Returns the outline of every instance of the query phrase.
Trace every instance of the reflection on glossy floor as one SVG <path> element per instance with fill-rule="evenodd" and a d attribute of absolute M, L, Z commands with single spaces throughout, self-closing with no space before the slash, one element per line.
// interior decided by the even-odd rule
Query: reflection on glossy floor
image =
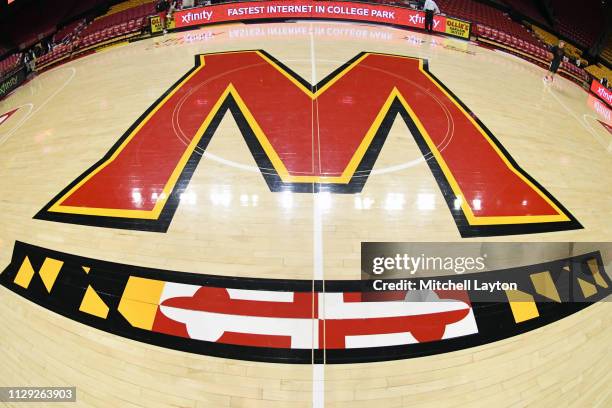
<path fill-rule="evenodd" d="M 15 239 L 81 255 L 148 266 L 226 275 L 312 278 L 314 231 L 320 225 L 323 245 L 322 259 L 326 278 L 357 278 L 360 241 L 461 240 L 460 232 L 438 183 L 404 121 L 398 116 L 391 127 L 364 187 L 356 194 L 323 193 L 316 195 L 271 191 L 231 114 L 224 115 L 179 199 L 178 207 L 163 238 L 156 234 L 125 230 L 94 228 L 32 219 L 42 208 L 106 154 L 117 140 L 168 88 L 193 67 L 194 54 L 262 48 L 308 82 L 318 82 L 363 51 L 380 52 L 428 59 L 430 72 L 472 110 L 517 163 L 583 225 L 583 229 L 528 235 L 503 235 L 497 240 L 605 240 L 612 236 L 608 195 L 612 187 L 610 164 L 612 137 L 592 116 L 596 115 L 587 104 L 587 93 L 563 78 L 550 87 L 541 82 L 541 69 L 504 54 L 482 49 L 456 40 L 426 37 L 416 33 L 346 24 L 313 24 L 312 40 L 306 23 L 280 25 L 226 26 L 143 41 L 90 56 L 45 72 L 0 104 L 2 113 L 20 108 L 2 124 L 2 171 L 3 211 L 1 239 L 7 249 Z M 474 211 L 497 205 L 495 185 L 478 190 L 486 181 L 471 181 L 472 196 L 484 195 L 489 200 L 467 199 Z M 132 200 L 147 185 L 135 164 L 117 184 L 134 186 L 125 190 Z M 201 123 L 195 105 L 185 110 L 183 127 Z M 103 181 L 98 200 L 107 201 L 119 194 Z M 462 162 L 478 164 L 475 154 L 482 159 L 482 152 L 454 143 L 470 157 Z M 160 169 L 153 151 L 142 165 Z M 469 168 L 455 170 L 459 183 Z M 2 251 L 1 260 L 6 263 L 10 251 Z M 288 149 L 282 160 L 295 160 Z M 427 111 L 419 112 L 427 128 Z M 462 134 L 450 135 L 457 143 Z"/>
<path fill-rule="evenodd" d="M 612 125 L 610 114 L 590 102 L 586 92 L 561 77 L 552 86 L 542 83 L 543 70 L 517 58 L 457 40 L 392 29 L 340 23 L 297 23 L 254 25 L 226 25 L 150 39 L 91 55 L 45 72 L 1 102 L 0 130 L 0 268 L 8 265 L 15 240 L 81 256 L 128 264 L 216 275 L 294 279 L 359 279 L 361 241 L 455 241 L 469 239 L 507 241 L 609 241 L 612 236 L 612 135 L 598 121 Z M 41 309 L 0 287 L 2 326 L 16 329 L 1 336 L 11 358 L 11 370 L 41 384 L 71 382 L 88 391 L 82 401 L 103 407 L 114 389 L 124 396 L 109 398 L 117 404 L 197 406 L 241 406 L 312 406 L 313 368 L 308 365 L 272 365 L 195 356 L 136 343 L 91 329 Z M 433 357 L 361 366 L 338 366 L 325 368 L 326 406 L 371 406 L 373 399 L 395 406 L 489 403 L 555 405 L 561 387 L 566 405 L 579 406 L 581 400 L 605 402 L 605 371 L 590 366 L 595 357 L 609 352 L 610 306 L 605 302 L 543 329 L 489 345 Z M 235 68 L 255 67 L 233 78 L 234 115 L 207 116 L 219 99 L 190 94 L 173 102 L 167 91 L 194 69 L 194 55 L 260 49 L 275 60 L 234 61 Z M 117 172 L 123 179 L 105 175 L 94 164 L 107 162 L 123 134 L 133 150 Z M 363 61 L 339 78 L 337 70 L 364 52 L 409 57 L 416 64 L 411 72 L 398 72 L 395 56 Z M 138 138 L 147 127 L 137 125 L 155 110 L 158 128 L 166 129 L 162 148 Z M 163 229 L 144 222 L 95 218 L 101 209 L 114 216 L 121 205 L 143 221 L 153 213 L 165 218 Z M 356 125 L 371 133 L 372 145 L 363 145 L 362 134 L 349 146 L 333 136 Z M 270 97 L 264 75 L 282 75 L 294 88 Z M 382 110 L 394 85 L 404 100 L 395 119 Z M 356 93 L 333 99 L 344 80 L 374 96 Z M 70 217 L 37 216 L 54 206 L 77 208 Z M 288 144 L 276 126 L 278 120 L 302 139 L 299 145 Z M 65 364 L 67 350 L 74 350 L 80 365 L 97 369 L 84 375 L 77 366 Z M 318 100 L 311 84 L 333 82 Z M 358 116 L 339 110 L 359 103 L 365 106 Z M 485 229 L 478 225 L 497 225 L 500 217 L 512 217 L 502 228 Z M 206 118 L 219 127 L 207 138 Z M 218 92 L 222 94 L 228 81 L 221 77 Z M 418 60 L 428 60 L 427 70 L 419 70 Z M 380 98 L 373 94 L 383 86 L 389 87 Z M 175 171 L 182 160 L 188 174 Z M 214 68 L 212 55 L 202 70 Z M 351 186 L 350 191 L 338 191 L 338 185 Z M 269 116 L 284 111 L 275 123 Z M 204 78 L 202 86 L 218 86 Z M 272 71 L 270 61 L 283 65 Z M 167 183 L 174 178 L 180 190 Z M 170 105 L 158 106 L 166 96 Z M 110 179 L 123 189 L 112 189 Z"/>

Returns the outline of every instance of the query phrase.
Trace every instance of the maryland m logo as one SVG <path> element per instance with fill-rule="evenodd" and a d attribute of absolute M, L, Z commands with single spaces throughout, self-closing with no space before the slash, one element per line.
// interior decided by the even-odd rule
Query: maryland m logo
<path fill-rule="evenodd" d="M 428 71 L 425 60 L 401 56 L 362 53 L 313 86 L 263 51 L 240 51 L 196 56 L 196 65 L 141 116 L 102 159 L 72 183 L 35 216 L 40 219 L 109 227 L 156 231 L 166 231 L 177 208 L 180 198 L 224 114 L 230 110 L 271 191 L 359 193 L 362 189 L 398 113 L 412 132 L 442 192 L 462 236 L 501 235 L 582 228 L 580 224 L 556 199 L 520 168 L 495 138 L 455 96 Z"/>

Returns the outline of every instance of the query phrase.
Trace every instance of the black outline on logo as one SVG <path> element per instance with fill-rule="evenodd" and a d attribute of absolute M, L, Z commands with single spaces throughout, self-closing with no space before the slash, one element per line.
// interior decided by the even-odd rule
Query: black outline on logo
<path fill-rule="evenodd" d="M 59 212 L 50 212 L 49 209 L 77 184 L 111 157 L 131 133 L 162 100 L 200 66 L 200 56 L 213 55 L 217 53 L 195 55 L 195 65 L 172 86 L 140 116 L 102 158 L 66 187 L 35 215 L 35 219 L 102 227 L 158 232 L 166 232 L 179 205 L 181 193 L 185 191 L 202 156 L 201 152 L 205 151 L 217 128 L 227 111 L 231 113 L 239 128 L 271 192 L 287 191 L 309 193 L 324 191 L 345 194 L 359 193 L 363 188 L 384 144 L 397 115 L 401 117 L 410 130 L 423 155 L 427 157 L 431 152 L 423 136 L 398 99 L 394 99 L 349 184 L 284 183 L 276 172 L 258 140 L 231 94 L 227 96 L 198 143 L 173 189 L 158 219 L 153 220 L 145 219 L 72 214 Z M 454 203 L 456 198 L 445 176 L 436 160 L 427 160 L 428 165 L 443 195 L 454 220 L 462 237 L 475 237 L 538 233 L 582 229 L 582 225 L 557 199 L 516 163 L 509 153 L 491 132 L 454 93 L 429 71 L 427 60 L 422 59 L 424 71 L 458 103 L 478 124 L 518 172 L 532 183 L 568 217 L 569 221 L 514 224 L 482 225 L 470 225 L 461 208 L 455 208 Z M 308 89 L 315 92 L 337 76 L 341 72 L 368 52 L 361 52 L 335 70 L 314 86 L 307 82 L 288 67 L 263 50 L 242 50 L 242 52 L 255 51 L 263 54 Z M 400 55 L 373 53 L 379 55 L 406 57 Z"/>

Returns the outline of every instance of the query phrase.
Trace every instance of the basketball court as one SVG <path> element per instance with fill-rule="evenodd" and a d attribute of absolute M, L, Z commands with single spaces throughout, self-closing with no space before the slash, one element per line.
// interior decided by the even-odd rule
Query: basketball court
<path fill-rule="evenodd" d="M 606 301 L 488 340 L 437 346 L 391 355 L 332 340 L 336 329 L 327 319 L 357 319 L 344 308 L 362 275 L 361 242 L 560 242 L 575 242 L 571 251 L 519 252 L 503 268 L 547 263 L 546 270 L 561 269 L 576 256 L 592 273 L 593 296 L 600 300 L 608 296 L 612 251 L 604 244 L 612 235 L 612 133 L 609 112 L 594 109 L 585 90 L 563 77 L 544 84 L 545 70 L 518 57 L 459 39 L 361 23 L 304 21 L 280 23 L 218 25 L 116 45 L 42 72 L 0 102 L 0 154 L 0 266 L 5 269 L 0 295 L 2 384 L 76 386 L 82 406 L 280 407 L 529 406 L 607 406 L 612 400 L 609 383 L 612 308 Z M 208 322 L 193 328 L 191 310 L 210 314 Z M 404 346 L 385 336 L 380 346 Z M 455 336 L 472 335 L 466 322 Z M 581 257 L 600 250 L 599 259 Z"/>

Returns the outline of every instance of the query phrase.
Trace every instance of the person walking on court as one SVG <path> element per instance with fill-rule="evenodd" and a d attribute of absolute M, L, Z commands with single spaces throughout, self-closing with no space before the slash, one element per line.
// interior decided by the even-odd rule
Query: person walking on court
<path fill-rule="evenodd" d="M 436 14 L 440 14 L 440 10 L 435 1 L 433 0 L 426 0 L 423 8 L 425 12 L 425 30 L 429 32 L 433 32 L 433 25 L 434 11 Z"/>
<path fill-rule="evenodd" d="M 565 56 L 564 48 L 565 44 L 563 41 L 559 41 L 558 46 L 553 46 L 550 50 L 552 53 L 553 57 L 549 67 L 549 71 L 543 80 L 553 82 L 554 77 L 558 70 Z"/>

